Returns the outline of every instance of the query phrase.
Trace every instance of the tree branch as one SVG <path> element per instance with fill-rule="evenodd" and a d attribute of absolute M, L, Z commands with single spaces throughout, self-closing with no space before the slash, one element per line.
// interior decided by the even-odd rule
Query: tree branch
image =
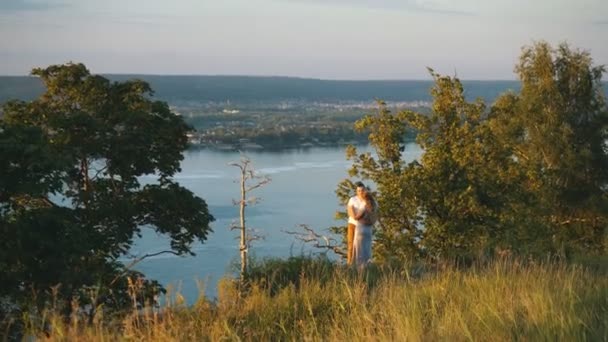
<path fill-rule="evenodd" d="M 249 192 L 266 184 L 270 182 L 272 180 L 267 176 L 263 176 L 263 178 L 262 180 L 246 189 L 246 192 Z M 259 178 L 261 177 L 257 177 L 255 178 Z"/>
<path fill-rule="evenodd" d="M 107 165 L 101 168 L 102 169 L 97 170 L 96 174 L 90 179 L 92 180 L 96 180 L 101 172 L 102 172 L 108 169 L 108 166 Z"/>
<path fill-rule="evenodd" d="M 243 170 L 246 166 L 239 164 L 235 162 L 228 163 L 229 166 L 233 166 L 237 167 L 243 171 Z"/>
<path fill-rule="evenodd" d="M 552 216 L 551 219 L 555 224 L 562 225 L 566 225 L 574 223 L 584 223 L 595 222 L 601 219 L 601 217 L 585 218 L 572 218 L 562 221 L 560 221 L 558 217 Z"/>
<path fill-rule="evenodd" d="M 172 254 L 178 256 L 180 254 L 176 252 L 171 250 L 165 250 L 159 252 L 153 253 L 149 253 L 142 256 L 134 259 L 130 264 L 125 266 L 125 270 L 115 277 L 110 284 L 111 287 L 118 279 L 126 274 L 133 267 L 140 262 L 147 258 L 164 254 Z"/>
<path fill-rule="evenodd" d="M 289 235 L 293 235 L 296 239 L 308 244 L 315 248 L 329 250 L 343 257 L 346 257 L 346 252 L 342 246 L 338 244 L 337 240 L 331 237 L 320 234 L 316 232 L 306 224 L 300 224 L 299 227 L 305 230 L 305 232 L 289 231 L 282 230 Z"/>

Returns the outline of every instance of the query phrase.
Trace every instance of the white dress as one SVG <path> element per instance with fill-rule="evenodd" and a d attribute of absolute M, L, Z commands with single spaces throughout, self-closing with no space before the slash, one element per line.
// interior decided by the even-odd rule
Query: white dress
<path fill-rule="evenodd" d="M 372 240 L 372 225 L 367 225 L 363 223 L 363 220 L 359 220 L 355 226 L 355 230 L 353 244 L 353 259 L 354 263 L 358 266 L 364 266 L 371 261 L 372 249 L 371 250 Z"/>

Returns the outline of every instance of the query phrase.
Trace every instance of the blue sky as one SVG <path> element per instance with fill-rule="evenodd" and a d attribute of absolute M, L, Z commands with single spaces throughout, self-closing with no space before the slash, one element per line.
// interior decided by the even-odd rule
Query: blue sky
<path fill-rule="evenodd" d="M 543 39 L 555 45 L 566 40 L 571 46 L 589 50 L 597 64 L 608 64 L 608 1 L 602 0 L 275 0 L 0 0 L 0 75 L 25 75 L 34 67 L 73 61 L 85 63 L 93 73 L 191 74 L 218 75 L 275 75 L 335 79 L 428 79 L 427 65 L 442 73 L 455 74 L 464 79 L 514 79 L 513 69 L 522 46 Z"/>

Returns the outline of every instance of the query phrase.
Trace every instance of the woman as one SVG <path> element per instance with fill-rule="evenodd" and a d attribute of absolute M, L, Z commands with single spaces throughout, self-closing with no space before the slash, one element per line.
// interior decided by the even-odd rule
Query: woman
<path fill-rule="evenodd" d="M 361 211 L 356 214 L 355 218 L 357 222 L 355 229 L 353 244 L 353 255 L 352 257 L 357 266 L 362 267 L 369 263 L 371 259 L 372 227 L 376 220 L 376 215 L 377 205 L 372 196 L 369 190 L 367 190 L 364 195 L 365 207 Z"/>

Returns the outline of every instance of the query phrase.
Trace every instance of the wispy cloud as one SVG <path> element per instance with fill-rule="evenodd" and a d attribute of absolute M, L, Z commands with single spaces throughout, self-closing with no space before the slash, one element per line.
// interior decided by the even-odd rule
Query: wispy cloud
<path fill-rule="evenodd" d="M 478 15 L 473 11 L 456 8 L 453 6 L 447 6 L 443 0 L 443 3 L 430 0 L 282 0 L 283 2 L 302 3 L 309 3 L 331 5 L 336 5 L 354 7 L 364 7 L 378 9 L 423 12 L 449 15 L 470 16 Z"/>
<path fill-rule="evenodd" d="M 19 0 L 0 0 L 0 14 L 3 12 L 10 12 L 33 11 L 44 11 L 51 10 L 68 6 L 66 3 L 50 1 L 42 2 L 37 1 Z"/>

